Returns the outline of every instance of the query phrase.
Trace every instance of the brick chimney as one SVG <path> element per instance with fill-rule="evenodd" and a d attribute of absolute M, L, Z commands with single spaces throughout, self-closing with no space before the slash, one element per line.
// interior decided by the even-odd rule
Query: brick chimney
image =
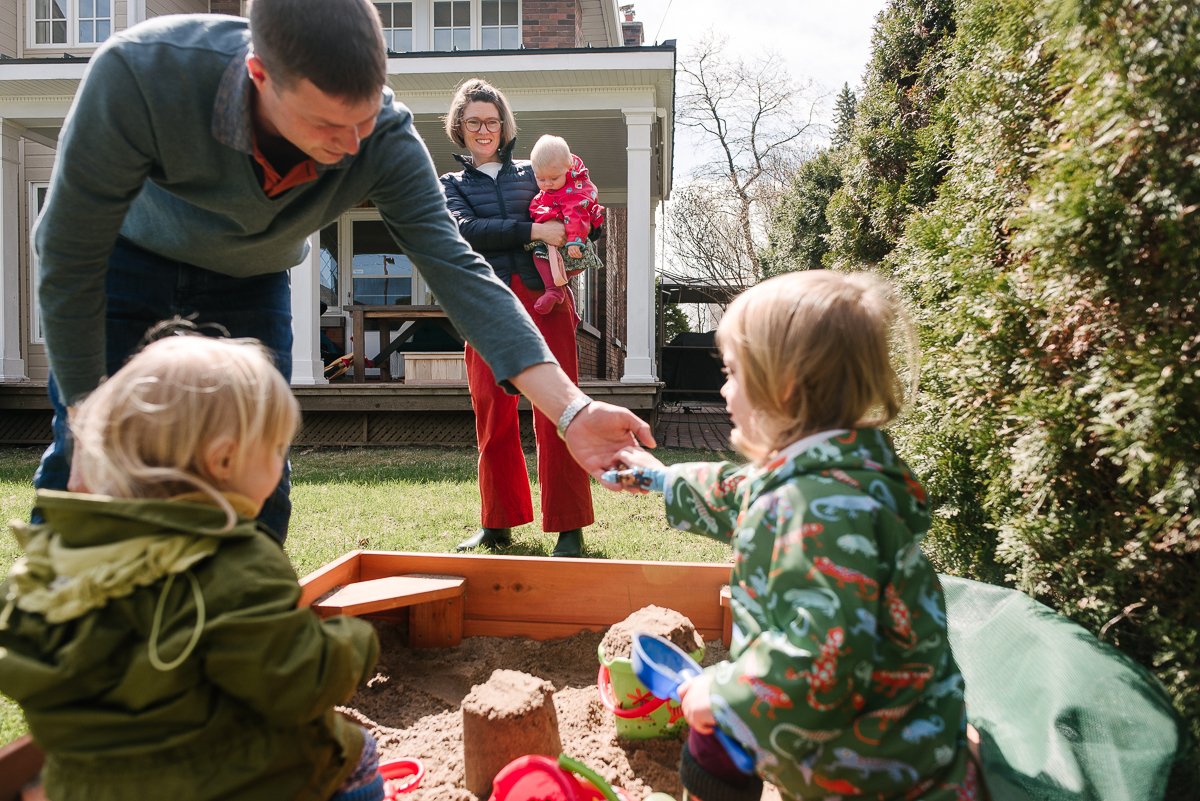
<path fill-rule="evenodd" d="M 635 20 L 634 8 L 634 4 L 620 5 L 620 10 L 623 15 L 622 27 L 623 41 L 624 46 L 631 47 L 641 46 L 644 42 L 643 22 Z"/>

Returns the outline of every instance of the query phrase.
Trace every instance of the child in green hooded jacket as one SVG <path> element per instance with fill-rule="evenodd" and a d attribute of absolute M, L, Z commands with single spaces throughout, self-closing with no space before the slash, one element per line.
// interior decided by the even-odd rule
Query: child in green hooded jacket
<path fill-rule="evenodd" d="M 71 492 L 41 490 L 36 497 L 46 523 L 12 525 L 23 552 L 0 589 L 0 691 L 20 703 L 34 739 L 45 753 L 44 790 L 55 801 L 140 801 L 144 798 L 376 801 L 384 796 L 373 738 L 336 711 L 370 675 L 379 651 L 371 625 L 345 617 L 322 621 L 309 608 L 297 608 L 301 588 L 286 555 L 254 517 L 280 479 L 287 450 L 299 424 L 299 409 L 288 385 L 258 342 L 171 335 L 149 345 L 80 404 L 71 421 L 75 446 Z"/>
<path fill-rule="evenodd" d="M 691 727 L 679 772 L 690 797 L 704 801 L 757 801 L 766 778 L 788 799 L 865 798 L 901 801 L 967 801 L 981 797 L 980 783 L 966 746 L 963 683 L 948 643 L 944 600 L 938 578 L 918 545 L 930 522 L 924 491 L 880 428 L 899 412 L 903 389 L 889 354 L 889 336 L 904 318 L 887 285 L 872 275 L 809 271 L 775 277 L 744 292 L 728 308 L 716 332 L 728 379 L 721 390 L 733 422 L 732 443 L 752 460 L 748 465 L 700 463 L 665 466 L 644 451 L 629 449 L 621 458 L 631 468 L 604 476 L 611 487 L 664 491 L 667 519 L 673 526 L 732 543 L 735 558 L 731 581 L 733 632 L 729 658 L 681 685 L 682 710 Z M 734 739 L 754 758 L 755 774 L 742 773 L 713 733 L 715 727 Z"/>

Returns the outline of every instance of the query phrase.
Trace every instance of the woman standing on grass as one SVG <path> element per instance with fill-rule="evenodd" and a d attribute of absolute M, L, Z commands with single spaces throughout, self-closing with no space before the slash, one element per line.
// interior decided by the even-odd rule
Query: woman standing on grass
<path fill-rule="evenodd" d="M 562 222 L 532 223 L 529 214 L 530 201 L 539 191 L 530 162 L 512 160 L 517 122 L 503 94 L 485 81 L 471 78 L 459 87 L 445 119 L 446 134 L 457 146 L 467 148 L 469 155 L 456 156 L 465 169 L 441 176 L 449 208 L 467 242 L 487 260 L 499 278 L 511 288 L 533 320 L 563 370 L 573 382 L 579 381 L 575 330 L 579 320 L 571 293 L 547 314 L 534 313 L 533 305 L 546 289 L 525 246 L 536 239 L 559 247 L 566 243 Z M 533 521 L 532 500 L 520 438 L 517 395 L 505 392 L 482 357 L 468 345 L 465 354 L 469 387 L 476 418 L 482 528 L 458 546 L 459 551 L 477 547 L 497 548 L 511 543 L 511 528 Z M 571 457 L 553 420 L 533 411 L 543 531 L 559 533 L 552 556 L 569 557 L 583 556 L 583 528 L 595 522 L 588 475 Z"/>

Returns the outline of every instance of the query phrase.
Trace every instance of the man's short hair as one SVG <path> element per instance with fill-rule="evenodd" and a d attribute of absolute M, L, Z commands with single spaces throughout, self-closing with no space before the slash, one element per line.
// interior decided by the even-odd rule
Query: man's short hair
<path fill-rule="evenodd" d="M 253 0 L 250 9 L 250 27 L 254 51 L 271 77 L 283 88 L 289 88 L 305 77 L 325 94 L 355 102 L 377 98 L 387 78 L 387 57 L 378 12 L 369 0 Z"/>

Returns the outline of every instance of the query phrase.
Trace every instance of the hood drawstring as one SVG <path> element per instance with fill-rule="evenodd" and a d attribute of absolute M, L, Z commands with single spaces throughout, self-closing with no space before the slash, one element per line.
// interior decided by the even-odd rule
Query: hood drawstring
<path fill-rule="evenodd" d="M 149 636 L 148 655 L 151 665 L 161 672 L 169 672 L 181 665 L 194 650 L 202 634 L 206 617 L 206 609 L 203 596 L 198 581 L 189 570 L 184 573 L 190 582 L 196 609 L 196 621 L 190 640 L 179 655 L 171 662 L 164 662 L 159 655 L 158 644 L 166 600 L 177 574 L 173 573 L 168 575 L 158 600 Z"/>

